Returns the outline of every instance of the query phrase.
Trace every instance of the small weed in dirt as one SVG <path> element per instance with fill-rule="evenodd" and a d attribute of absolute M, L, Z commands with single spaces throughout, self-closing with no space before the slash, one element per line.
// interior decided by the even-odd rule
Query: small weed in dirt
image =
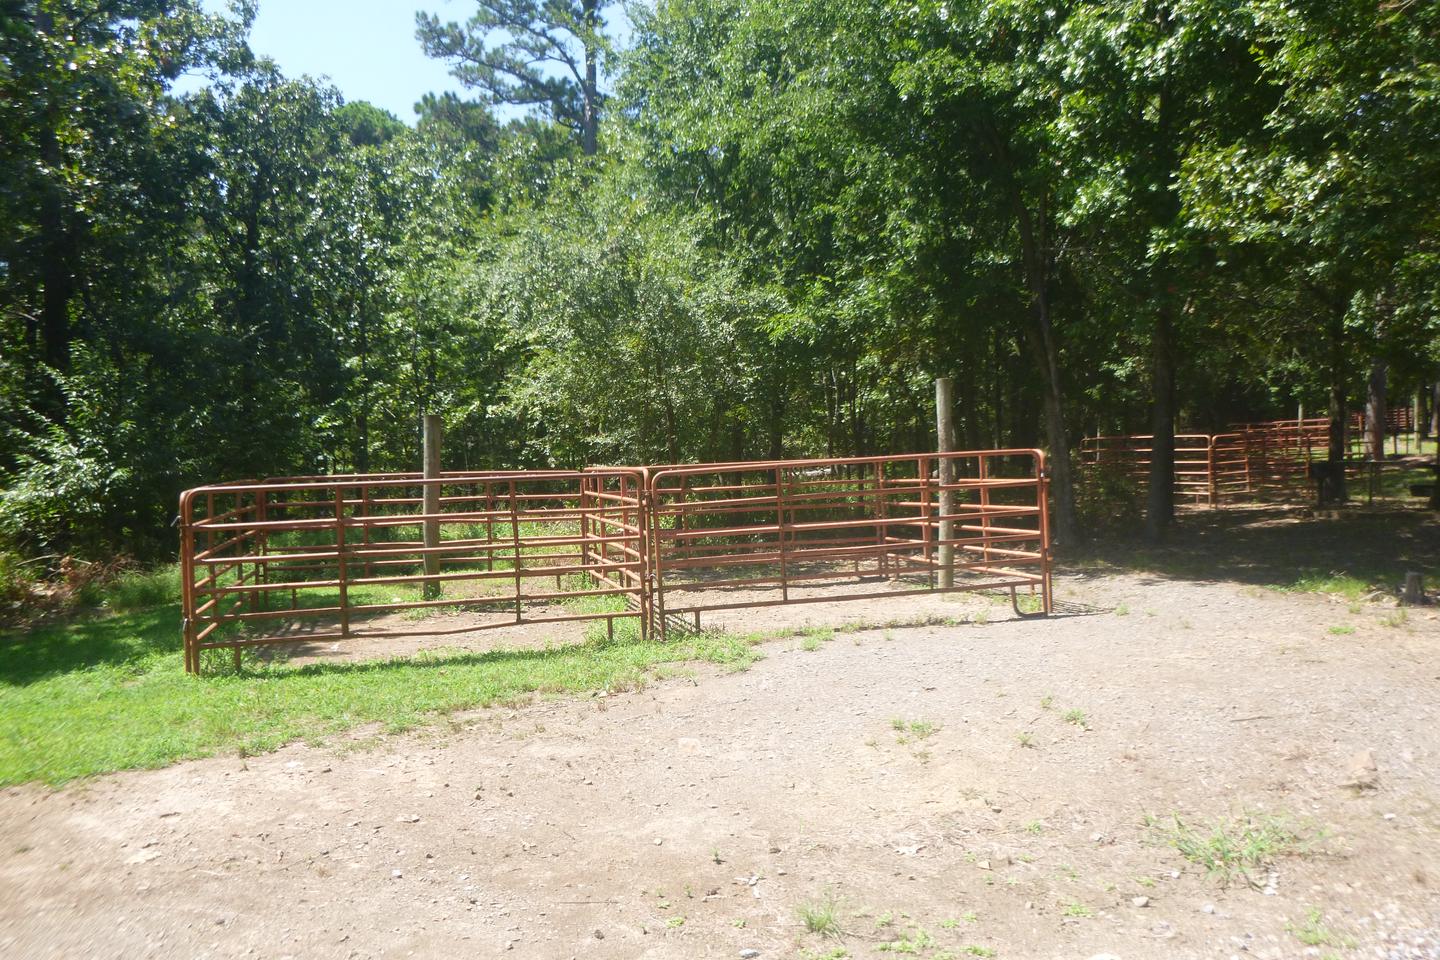
<path fill-rule="evenodd" d="M 675 916 L 667 919 L 666 922 L 666 926 L 670 928 L 678 928 L 684 925 L 686 921 L 686 918 L 682 916 Z"/>
<path fill-rule="evenodd" d="M 1116 606 L 1113 612 L 1115 616 L 1127 616 L 1130 614 L 1130 610 L 1127 604 L 1122 602 Z"/>
<path fill-rule="evenodd" d="M 927 720 L 915 720 L 907 722 L 901 718 L 892 718 L 891 727 L 901 735 L 897 737 L 897 743 L 904 744 L 929 738 L 940 729 L 939 725 Z"/>
<path fill-rule="evenodd" d="M 1351 625 L 1333 625 L 1328 628 L 1328 632 L 1332 635 L 1350 635 L 1356 633 L 1356 628 Z"/>
<path fill-rule="evenodd" d="M 802 960 L 845 960 L 851 956 L 849 952 L 844 948 L 838 947 L 823 953 L 819 953 L 806 951 L 801 954 Z"/>
<path fill-rule="evenodd" d="M 976 945 L 967 945 L 962 948 L 962 953 L 969 956 L 982 957 L 987 958 L 996 956 L 996 950 L 992 948 Z"/>
<path fill-rule="evenodd" d="M 876 949 L 881 952 L 908 955 L 919 955 L 934 948 L 938 944 L 927 931 L 917 928 L 905 937 L 877 945 Z"/>
<path fill-rule="evenodd" d="M 738 918 L 731 922 L 732 926 L 738 929 L 744 929 L 747 925 L 747 920 L 743 918 Z"/>
<path fill-rule="evenodd" d="M 1050 710 L 1054 701 L 1053 695 L 1047 693 L 1040 699 L 1039 703 L 1042 710 Z"/>
<path fill-rule="evenodd" d="M 1034 835 L 1040 835 L 1043 830 L 1043 823 L 1037 819 L 1026 824 L 1024 828 L 1027 833 Z"/>
<path fill-rule="evenodd" d="M 944 929 L 955 929 L 960 925 L 960 921 L 953 918 L 939 920 L 939 926 Z"/>
<path fill-rule="evenodd" d="M 1407 610 L 1401 609 L 1384 617 L 1380 621 L 1382 625 L 1391 628 L 1398 628 L 1406 624 L 1409 618 Z"/>
<path fill-rule="evenodd" d="M 1033 735 L 1026 731 L 1021 731 L 1016 734 L 1016 742 L 1023 748 L 1030 748 L 1034 746 Z"/>
<path fill-rule="evenodd" d="M 886 911 L 876 918 L 875 925 L 878 930 L 893 925 L 894 917 L 892 912 Z"/>
<path fill-rule="evenodd" d="M 1093 911 L 1085 905 L 1076 901 L 1071 901 L 1064 904 L 1062 908 L 1062 915 L 1068 918 L 1077 919 L 1082 919 L 1094 917 Z"/>
<path fill-rule="evenodd" d="M 1064 721 L 1081 729 L 1088 729 L 1088 725 L 1086 715 L 1082 710 L 1076 709 L 1071 709 L 1062 716 Z"/>
<path fill-rule="evenodd" d="M 1354 939 L 1336 934 L 1325 925 L 1322 911 L 1318 908 L 1310 908 L 1307 912 L 1305 921 L 1302 925 L 1287 924 L 1286 930 L 1302 943 L 1311 947 L 1329 946 L 1337 948 L 1350 949 L 1355 946 Z"/>
<path fill-rule="evenodd" d="M 1173 814 L 1168 824 L 1149 817 L 1147 825 L 1159 833 L 1164 842 L 1176 849 L 1184 859 L 1204 868 L 1224 885 L 1239 880 L 1256 886 L 1250 872 L 1280 856 L 1304 853 L 1312 843 L 1286 820 L 1276 816 L 1246 816 L 1236 819 L 1218 821 L 1206 827 L 1195 827 Z"/>
<path fill-rule="evenodd" d="M 801 649 L 807 652 L 813 652 L 819 649 L 821 642 L 818 638 L 811 636 L 807 636 L 802 640 Z"/>
<path fill-rule="evenodd" d="M 838 937 L 841 933 L 838 915 L 839 906 L 834 897 L 828 896 L 802 904 L 797 911 L 798 916 L 808 933 L 824 936 Z"/>

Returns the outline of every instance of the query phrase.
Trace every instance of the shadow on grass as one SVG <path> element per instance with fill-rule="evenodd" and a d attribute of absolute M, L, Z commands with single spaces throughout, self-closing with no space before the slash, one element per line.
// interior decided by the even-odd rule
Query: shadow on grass
<path fill-rule="evenodd" d="M 1247 504 L 1219 508 L 1187 510 L 1181 514 L 1167 543 L 1152 546 L 1137 537 L 1101 538 L 1082 553 L 1064 559 L 1063 565 L 1084 574 L 1120 570 L 1147 573 L 1163 578 L 1205 581 L 1225 581 L 1289 589 L 1323 589 L 1326 581 L 1394 591 L 1409 571 L 1420 571 L 1431 584 L 1440 572 L 1440 515 L 1420 507 L 1354 505 L 1341 510 L 1333 517 L 1316 517 L 1311 509 L 1289 505 Z"/>
<path fill-rule="evenodd" d="M 159 654 L 179 655 L 182 644 L 180 614 L 177 607 L 167 605 L 139 612 L 113 616 L 101 616 L 0 634 L 0 685 L 24 686 L 54 675 L 95 667 L 137 663 Z"/>

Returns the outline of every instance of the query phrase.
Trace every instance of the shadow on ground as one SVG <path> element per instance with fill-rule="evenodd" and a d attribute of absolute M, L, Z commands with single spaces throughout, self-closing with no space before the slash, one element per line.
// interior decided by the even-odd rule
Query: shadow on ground
<path fill-rule="evenodd" d="M 1420 571 L 1426 578 L 1427 591 L 1434 592 L 1440 572 L 1440 513 L 1416 506 L 1351 506 L 1325 517 L 1310 508 L 1291 505 L 1249 504 L 1212 509 L 1185 509 L 1177 519 L 1176 528 L 1165 545 L 1150 545 L 1137 537 L 1100 539 L 1075 556 L 1060 556 L 1060 565 L 1084 574 L 1118 570 L 1148 573 L 1172 579 L 1236 582 L 1282 588 L 1302 587 L 1321 580 L 1348 581 L 1389 592 L 1397 590 L 1407 571 Z"/>

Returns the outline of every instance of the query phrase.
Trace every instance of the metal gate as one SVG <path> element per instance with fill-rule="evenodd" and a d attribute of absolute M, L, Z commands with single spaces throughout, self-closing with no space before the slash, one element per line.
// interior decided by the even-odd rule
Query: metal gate
<path fill-rule="evenodd" d="M 462 633 L 527 623 L 604 620 L 612 635 L 615 619 L 637 618 L 642 635 L 665 635 L 680 617 L 699 623 L 701 612 L 755 606 L 904 596 L 939 591 L 1008 590 L 1018 612 L 1018 590 L 1037 596 L 1035 614 L 1051 612 L 1049 533 L 1043 453 L 1036 450 L 994 450 L 936 454 L 557 471 L 450 472 L 429 481 L 414 473 L 284 478 L 206 486 L 184 492 L 180 502 L 183 626 L 186 670 L 199 672 L 203 651 L 251 646 Z M 472 614 L 463 625 L 413 627 L 385 614 L 450 607 Z"/>
<path fill-rule="evenodd" d="M 187 671 L 198 672 L 204 650 L 258 645 L 311 643 L 381 636 L 437 635 L 529 623 L 604 619 L 612 631 L 615 618 L 635 617 L 646 623 L 644 477 L 636 470 L 449 473 L 428 481 L 415 474 L 376 474 L 270 480 L 202 487 L 185 492 L 180 500 L 183 624 Z M 485 618 L 450 630 L 375 622 L 379 614 L 440 607 L 457 607 Z"/>
<path fill-rule="evenodd" d="M 1038 592 L 1038 614 L 1051 612 L 1049 539 L 1043 454 L 1036 450 L 999 450 L 935 454 L 714 464 L 653 468 L 649 473 L 652 617 L 662 637 L 674 620 L 699 622 L 702 612 L 762 606 L 886 598 L 935 592 L 993 590 Z"/>

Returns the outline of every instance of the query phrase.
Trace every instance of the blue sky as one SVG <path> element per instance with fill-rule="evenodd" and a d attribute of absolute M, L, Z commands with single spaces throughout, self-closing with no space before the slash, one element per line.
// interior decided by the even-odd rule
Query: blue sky
<path fill-rule="evenodd" d="M 272 58 L 287 76 L 327 77 L 348 101 L 367 100 L 412 124 L 416 121 L 413 106 L 424 93 L 450 91 L 472 97 L 449 73 L 446 63 L 426 57 L 415 37 L 415 12 L 421 8 L 445 20 L 465 21 L 475 12 L 474 0 L 261 0 L 249 40 L 254 53 Z M 622 6 L 617 4 L 606 13 L 621 38 L 629 34 Z M 182 92 L 200 87 L 204 81 L 198 78 L 183 78 L 175 87 Z M 204 0 L 205 9 L 220 13 L 228 8 L 227 0 Z"/>
<path fill-rule="evenodd" d="M 425 57 L 415 36 L 415 11 L 422 8 L 447 20 L 465 21 L 474 12 L 474 4 L 465 0 L 261 0 L 249 41 L 255 53 L 273 58 L 287 76 L 328 77 L 348 101 L 365 99 L 413 124 L 413 106 L 425 92 L 464 91 L 461 85 L 450 76 L 444 62 Z M 206 9 L 225 10 L 225 0 L 205 0 Z"/>

